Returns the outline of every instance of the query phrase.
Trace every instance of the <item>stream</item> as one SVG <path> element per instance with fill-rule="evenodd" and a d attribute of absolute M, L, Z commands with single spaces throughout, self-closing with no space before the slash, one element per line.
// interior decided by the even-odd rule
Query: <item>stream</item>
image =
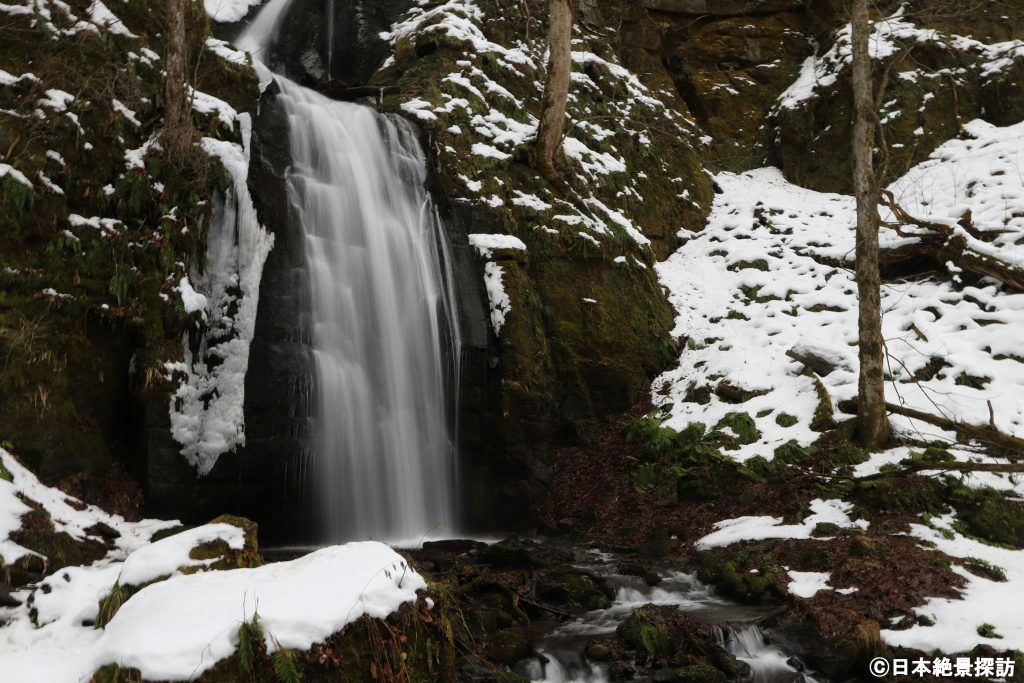
<path fill-rule="evenodd" d="M 535 623 L 537 657 L 520 661 L 515 667 L 515 672 L 532 680 L 545 683 L 607 683 L 610 679 L 605 665 L 588 660 L 584 653 L 587 642 L 592 638 L 614 635 L 617 626 L 628 617 L 633 609 L 649 603 L 675 606 L 693 618 L 716 627 L 724 648 L 737 658 L 746 674 L 743 680 L 759 683 L 827 683 L 827 679 L 810 674 L 799 660 L 771 643 L 770 635 L 758 625 L 772 610 L 764 607 L 745 606 L 718 596 L 711 587 L 702 583 L 693 575 L 676 571 L 659 571 L 662 581 L 656 586 L 649 586 L 640 578 L 615 573 L 614 569 L 620 557 L 589 549 L 582 554 L 576 566 L 604 577 L 617 594 L 610 608 L 589 612 L 572 622 Z"/>

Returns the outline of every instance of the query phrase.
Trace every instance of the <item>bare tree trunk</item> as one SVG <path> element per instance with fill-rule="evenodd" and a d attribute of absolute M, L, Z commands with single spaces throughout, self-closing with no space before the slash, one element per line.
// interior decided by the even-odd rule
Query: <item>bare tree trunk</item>
<path fill-rule="evenodd" d="M 187 31 L 190 0 L 167 0 L 165 86 L 164 98 L 165 104 L 164 139 L 171 157 L 179 156 L 186 151 L 191 140 L 192 127 L 190 107 L 186 92 L 188 50 Z"/>
<path fill-rule="evenodd" d="M 562 159 L 562 143 L 571 69 L 571 49 L 572 9 L 569 0 L 549 0 L 549 46 L 550 54 L 536 145 L 536 159 L 540 172 L 548 178 L 556 177 L 555 163 Z"/>
<path fill-rule="evenodd" d="M 875 448 L 884 444 L 891 434 L 885 405 L 883 361 L 884 352 L 880 298 L 878 189 L 873 166 L 873 154 L 875 125 L 869 45 L 870 28 L 868 0 L 852 0 L 852 82 L 854 113 L 852 151 L 854 162 L 854 180 L 857 214 L 856 237 L 856 277 L 859 304 L 858 331 L 860 367 L 858 385 L 859 436 L 867 448 Z"/>

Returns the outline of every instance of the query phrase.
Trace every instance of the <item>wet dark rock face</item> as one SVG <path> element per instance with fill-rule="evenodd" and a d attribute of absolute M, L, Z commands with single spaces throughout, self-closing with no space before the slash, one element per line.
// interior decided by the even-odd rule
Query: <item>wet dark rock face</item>
<path fill-rule="evenodd" d="M 648 2 L 652 9 L 662 10 L 651 14 L 662 32 L 659 48 L 677 89 L 702 128 L 713 140 L 710 153 L 713 162 L 725 170 L 740 171 L 764 165 L 768 160 L 771 132 L 766 119 L 778 97 L 795 79 L 805 58 L 813 52 L 809 31 L 809 19 L 802 2 L 738 2 L 721 4 L 732 6 L 731 11 L 711 11 L 695 16 L 680 6 L 702 3 L 676 2 Z"/>
<path fill-rule="evenodd" d="M 412 6 L 411 0 L 294 0 L 283 18 L 279 33 L 265 61 L 272 69 L 304 84 L 326 81 L 339 81 L 350 84 L 364 84 L 388 56 L 388 45 L 378 36 Z M 234 36 L 244 27 L 240 24 L 224 27 L 224 34 Z"/>
<path fill-rule="evenodd" d="M 264 266 L 255 334 L 251 347 L 245 390 L 246 445 L 235 452 L 223 454 L 209 475 L 200 478 L 179 453 L 181 447 L 170 438 L 167 404 L 159 400 L 149 407 L 146 433 L 149 461 L 147 476 L 149 513 L 197 521 L 228 510 L 255 519 L 261 526 L 261 537 L 271 543 L 312 541 L 315 536 L 315 511 L 304 474 L 311 466 L 309 453 L 312 353 L 309 343 L 311 326 L 309 292 L 301 228 L 295 224 L 289 206 L 285 176 L 290 160 L 286 121 L 275 97 L 276 86 L 272 84 L 262 97 L 260 114 L 254 121 L 249 186 L 261 223 L 275 236 L 275 244 Z"/>

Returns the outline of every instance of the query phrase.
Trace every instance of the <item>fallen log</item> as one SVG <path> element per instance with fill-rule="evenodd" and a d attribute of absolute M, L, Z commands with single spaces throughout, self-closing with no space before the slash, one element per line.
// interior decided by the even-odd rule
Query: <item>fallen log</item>
<path fill-rule="evenodd" d="M 896 464 L 900 469 L 881 472 L 857 478 L 856 481 L 861 482 L 897 477 L 901 475 L 912 474 L 925 471 L 964 472 L 1024 473 L 1024 464 L 983 463 L 961 462 L 905 461 Z"/>
<path fill-rule="evenodd" d="M 1005 449 L 1024 454 L 1024 439 L 1003 433 L 991 427 L 983 427 L 953 420 L 929 413 L 891 403 L 886 403 L 886 407 L 889 412 L 919 420 L 952 431 L 964 434 L 980 441 Z"/>
<path fill-rule="evenodd" d="M 1024 291 L 1024 269 L 972 248 L 969 239 L 988 242 L 1003 231 L 980 231 L 973 225 L 967 213 L 958 223 L 959 231 L 947 224 L 918 218 L 910 214 L 898 204 L 892 192 L 883 189 L 880 199 L 881 204 L 889 208 L 897 223 L 881 223 L 901 236 L 914 238 L 918 242 L 890 249 L 883 249 L 880 255 L 880 266 L 883 271 L 891 271 L 912 264 L 928 264 L 934 269 L 945 269 L 949 263 L 962 270 L 983 277 L 991 278 L 1016 291 Z M 902 228 L 909 225 L 919 228 L 925 232 L 905 232 Z"/>

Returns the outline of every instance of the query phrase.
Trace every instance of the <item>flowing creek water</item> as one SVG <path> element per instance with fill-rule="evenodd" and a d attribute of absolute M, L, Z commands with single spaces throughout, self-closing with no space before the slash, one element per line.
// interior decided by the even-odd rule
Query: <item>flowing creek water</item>
<path fill-rule="evenodd" d="M 580 554 L 577 566 L 604 577 L 617 594 L 610 608 L 590 612 L 571 622 L 534 625 L 538 657 L 520 661 L 515 668 L 516 672 L 538 682 L 549 683 L 606 683 L 610 680 L 606 665 L 588 660 L 584 653 L 588 641 L 593 638 L 614 635 L 617 626 L 628 617 L 632 610 L 648 603 L 674 606 L 699 621 L 715 626 L 721 643 L 741 664 L 746 673 L 743 679 L 755 683 L 827 683 L 827 679 L 810 673 L 799 660 L 770 641 L 770 636 L 759 624 L 771 610 L 767 608 L 745 606 L 721 597 L 691 574 L 675 571 L 658 572 L 663 580 L 656 586 L 649 586 L 640 578 L 614 573 L 618 558 L 612 555 L 591 550 Z"/>

